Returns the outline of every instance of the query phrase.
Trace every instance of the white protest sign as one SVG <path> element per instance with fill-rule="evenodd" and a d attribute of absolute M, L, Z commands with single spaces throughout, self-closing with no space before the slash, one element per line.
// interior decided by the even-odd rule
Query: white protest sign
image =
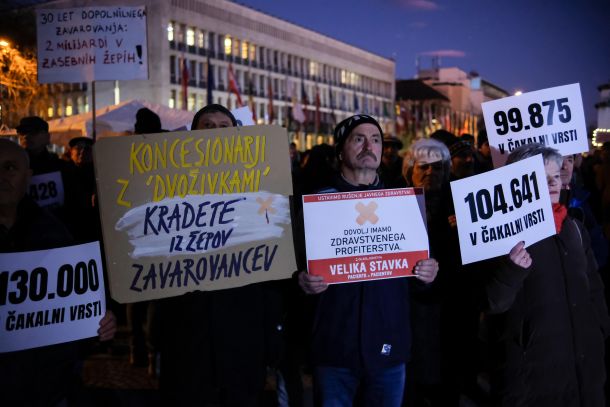
<path fill-rule="evenodd" d="M 28 187 L 28 193 L 31 198 L 36 201 L 39 206 L 46 207 L 63 206 L 64 202 L 64 193 L 63 182 L 61 172 L 57 171 L 49 173 L 32 176 Z"/>
<path fill-rule="evenodd" d="M 483 103 L 482 107 L 490 146 L 492 151 L 492 157 L 495 168 L 503 166 L 510 152 L 521 145 L 532 143 L 540 143 L 558 150 L 563 156 L 588 151 L 587 134 L 581 94 L 579 84 L 571 84 L 532 92 Z"/>
<path fill-rule="evenodd" d="M 400 189 L 334 193 L 303 196 L 303 204 L 308 270 L 310 274 L 323 276 L 328 284 L 413 276 L 413 267 L 418 260 L 428 258 L 429 250 L 422 189 Z"/>
<path fill-rule="evenodd" d="M 0 352 L 8 352 L 61 343 L 96 336 L 100 319 L 104 316 L 106 308 L 104 283 L 99 243 L 95 242 L 80 245 L 50 250 L 0 254 Z"/>
<path fill-rule="evenodd" d="M 248 105 L 243 107 L 237 108 L 231 111 L 238 123 L 238 126 L 245 126 L 256 125 L 253 120 L 252 112 Z"/>
<path fill-rule="evenodd" d="M 58 9 L 37 9 L 38 81 L 42 83 L 67 82 L 88 82 L 96 80 L 127 80 L 148 79 L 146 23 L 145 6 L 131 7 L 112 6 L 114 7 L 93 7 Z"/>
<path fill-rule="evenodd" d="M 451 186 L 457 222 L 462 263 L 466 264 L 507 254 L 521 240 L 528 246 L 556 233 L 551 203 L 542 156 L 537 155 L 483 174 L 451 182 Z"/>

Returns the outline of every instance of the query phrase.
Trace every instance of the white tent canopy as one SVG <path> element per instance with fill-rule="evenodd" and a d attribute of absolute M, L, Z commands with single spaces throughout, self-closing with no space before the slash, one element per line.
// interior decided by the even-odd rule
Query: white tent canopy
<path fill-rule="evenodd" d="M 161 119 L 162 128 L 169 130 L 188 129 L 195 113 L 189 111 L 173 109 L 163 105 L 140 100 L 132 100 L 101 108 L 96 110 L 96 122 L 97 138 L 129 134 L 133 133 L 137 110 L 145 107 L 156 113 Z M 66 144 L 70 138 L 81 136 L 92 137 L 92 114 L 89 112 L 49 121 L 49 130 L 54 144 Z"/>

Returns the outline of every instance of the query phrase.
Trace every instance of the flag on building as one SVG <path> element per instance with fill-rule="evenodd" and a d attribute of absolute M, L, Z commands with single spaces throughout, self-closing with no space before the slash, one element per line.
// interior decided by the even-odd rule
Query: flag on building
<path fill-rule="evenodd" d="M 213 90 L 215 86 L 214 79 L 213 71 L 212 64 L 211 66 L 209 55 L 207 58 L 207 86 L 206 90 L 207 96 L 207 105 L 213 104 Z"/>
<path fill-rule="evenodd" d="M 272 124 L 274 120 L 274 110 L 273 99 L 274 97 L 273 92 L 272 79 L 270 75 L 269 75 L 267 80 L 268 86 L 268 112 L 269 124 Z"/>
<path fill-rule="evenodd" d="M 317 83 L 316 82 L 315 89 L 315 115 L 314 119 L 315 127 L 315 133 L 317 134 L 319 133 L 320 125 L 320 101 L 319 88 Z"/>
<path fill-rule="evenodd" d="M 254 85 L 252 79 L 252 74 L 248 72 L 248 99 L 250 108 L 252 112 L 252 118 L 255 124 L 256 122 L 257 124 L 256 104 L 253 98 L 254 94 Z"/>
<path fill-rule="evenodd" d="M 292 111 L 292 118 L 300 124 L 305 123 L 305 115 L 301 104 L 296 94 L 296 83 L 293 83 L 291 89 Z"/>
<path fill-rule="evenodd" d="M 182 60 L 181 78 L 182 98 L 182 109 L 187 110 L 188 108 L 188 91 L 189 73 L 186 59 L 183 55 Z"/>
<path fill-rule="evenodd" d="M 239 85 L 237 81 L 233 71 L 232 65 L 233 64 L 229 63 L 228 76 L 229 90 L 235 94 L 236 95 L 237 103 L 237 107 L 242 107 L 243 105 L 241 98 L 241 93 L 239 87 Z"/>

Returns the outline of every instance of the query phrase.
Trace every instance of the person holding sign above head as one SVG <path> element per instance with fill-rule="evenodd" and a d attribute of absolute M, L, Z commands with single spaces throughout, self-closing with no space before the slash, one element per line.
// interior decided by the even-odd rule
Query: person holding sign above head
<path fill-rule="evenodd" d="M 0 139 L 0 253 L 10 253 L 52 249 L 71 245 L 74 241 L 66 228 L 44 208 L 40 208 L 26 193 L 31 172 L 26 151 L 11 141 Z M 10 406 L 25 405 L 29 406 L 50 405 L 64 405 L 74 389 L 75 379 L 83 346 L 83 342 L 77 341 L 19 351 L 0 354 L 0 382 L 2 386 L 0 397 L 3 405 Z M 112 312 L 108 311 L 99 323 L 99 339 L 103 341 L 111 339 L 116 331 L 116 320 Z"/>
<path fill-rule="evenodd" d="M 533 244 L 526 249 L 523 241 L 512 248 L 508 255 L 486 263 L 491 270 L 486 286 L 487 305 L 492 363 L 491 384 L 495 405 L 508 406 L 604 406 L 604 386 L 606 375 L 604 363 L 604 341 L 610 332 L 610 320 L 604 297 L 602 284 L 588 234 L 582 224 L 569 216 L 565 207 L 559 201 L 561 186 L 560 169 L 564 160 L 557 151 L 539 144 L 528 144 L 514 150 L 508 157 L 507 164 L 540 154 L 543 156 L 557 234 Z"/>
<path fill-rule="evenodd" d="M 316 399 L 323 405 L 342 406 L 352 406 L 358 387 L 363 390 L 365 406 L 401 406 L 405 379 L 405 364 L 408 360 L 411 341 L 409 286 L 418 282 L 431 283 L 436 277 L 438 265 L 435 259 L 419 260 L 414 267 L 417 282 L 402 278 L 328 285 L 321 276 L 311 275 L 304 271 L 298 273 L 299 284 L 306 293 L 317 296 L 311 354 L 314 368 L 314 390 Z M 340 170 L 329 189 L 320 192 L 345 192 L 378 190 L 383 188 L 377 173 L 381 161 L 383 137 L 382 129 L 375 119 L 366 115 L 354 115 L 337 124 L 334 132 L 336 149 Z M 305 260 L 301 259 L 300 264 L 303 269 Z"/>
<path fill-rule="evenodd" d="M 278 303 L 279 297 L 268 281 L 240 287 L 213 291 L 187 293 L 183 296 L 159 300 L 161 340 L 161 370 L 160 385 L 162 406 L 202 406 L 211 403 L 223 406 L 261 406 L 266 377 L 266 366 L 274 362 L 279 347 L 278 342 L 281 338 L 281 308 Z M 237 123 L 234 116 L 222 105 L 208 105 L 195 114 L 191 130 L 197 130 L 232 127 Z"/>

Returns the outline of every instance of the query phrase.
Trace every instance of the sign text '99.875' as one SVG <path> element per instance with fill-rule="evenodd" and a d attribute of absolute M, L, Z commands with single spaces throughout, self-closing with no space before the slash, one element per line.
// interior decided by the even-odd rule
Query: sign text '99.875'
<path fill-rule="evenodd" d="M 482 107 L 494 164 L 496 168 L 504 164 L 508 155 L 516 148 L 522 145 L 533 143 L 540 143 L 556 149 L 563 155 L 573 154 L 588 151 L 588 143 L 580 88 L 578 84 L 571 84 L 532 92 L 483 103 Z"/>

